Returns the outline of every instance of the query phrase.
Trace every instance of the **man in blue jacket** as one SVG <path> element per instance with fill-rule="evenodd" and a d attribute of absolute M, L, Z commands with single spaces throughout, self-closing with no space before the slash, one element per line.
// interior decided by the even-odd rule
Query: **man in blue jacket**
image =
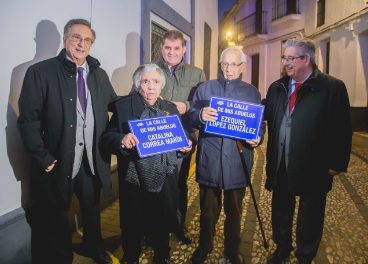
<path fill-rule="evenodd" d="M 199 140 L 198 145 L 196 175 L 200 188 L 200 199 L 201 211 L 200 224 L 201 228 L 199 246 L 193 254 L 192 259 L 193 264 L 204 263 L 206 257 L 213 249 L 213 239 L 215 235 L 215 229 L 222 207 L 222 190 L 224 190 L 224 206 L 226 217 L 224 228 L 225 242 L 224 240 L 225 253 L 233 264 L 240 263 L 242 258 L 238 253 L 240 238 L 242 207 L 242 203 L 247 185 L 246 178 L 240 156 L 235 139 L 204 133 L 206 121 L 212 122 L 217 120 L 217 111 L 209 106 L 210 97 L 214 95 L 254 103 L 261 104 L 261 95 L 255 87 L 242 81 L 242 72 L 245 56 L 241 49 L 233 46 L 223 51 L 220 58 L 222 74 L 219 79 L 208 81 L 199 86 L 193 98 L 192 105 L 186 117 L 192 127 L 199 129 Z M 258 139 L 250 141 L 241 141 L 243 152 L 250 173 L 253 163 L 253 149 L 262 142 L 265 131 L 265 124 L 262 123 Z"/>

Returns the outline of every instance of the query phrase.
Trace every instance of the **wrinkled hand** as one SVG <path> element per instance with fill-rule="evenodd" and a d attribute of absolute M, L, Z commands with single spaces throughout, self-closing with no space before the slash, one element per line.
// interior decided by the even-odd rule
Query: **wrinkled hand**
<path fill-rule="evenodd" d="M 53 165 L 51 165 L 46 169 L 45 170 L 46 172 L 50 172 L 54 167 L 56 162 L 58 161 L 56 160 L 51 164 Z"/>
<path fill-rule="evenodd" d="M 336 176 L 340 174 L 340 172 L 330 169 L 329 170 L 329 175 L 334 176 Z"/>
<path fill-rule="evenodd" d="M 122 139 L 121 144 L 122 144 L 128 149 L 130 149 L 136 146 L 134 145 L 139 142 L 136 136 L 131 133 L 128 134 Z"/>
<path fill-rule="evenodd" d="M 192 141 L 190 140 L 189 139 L 188 144 L 190 147 L 191 148 L 184 148 L 179 151 L 182 152 L 184 153 L 189 151 L 193 148 L 191 147 L 192 145 Z"/>
<path fill-rule="evenodd" d="M 201 119 L 205 122 L 207 121 L 212 122 L 216 121 L 218 119 L 217 116 L 218 116 L 217 111 L 216 109 L 209 107 L 204 107 L 201 114 Z"/>
<path fill-rule="evenodd" d="M 252 147 L 254 148 L 258 146 L 261 140 L 261 139 L 259 136 L 257 140 L 253 139 L 251 141 L 247 140 L 246 142 Z"/>
<path fill-rule="evenodd" d="M 172 101 L 172 103 L 174 103 L 176 105 L 177 109 L 178 110 L 180 114 L 182 114 L 186 113 L 186 105 L 182 102 L 178 102 Z"/>

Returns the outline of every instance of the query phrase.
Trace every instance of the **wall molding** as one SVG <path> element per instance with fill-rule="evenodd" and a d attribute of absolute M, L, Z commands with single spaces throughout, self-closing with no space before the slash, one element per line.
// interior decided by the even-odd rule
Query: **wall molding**
<path fill-rule="evenodd" d="M 142 40 L 140 50 L 141 55 L 141 59 L 140 64 L 151 63 L 150 48 L 151 44 L 150 40 L 151 32 L 151 26 L 150 13 L 152 12 L 183 32 L 188 35 L 191 39 L 191 64 L 194 65 L 195 43 L 195 0 L 191 0 L 191 23 L 188 21 L 173 9 L 162 0 L 141 0 L 141 36 Z"/>

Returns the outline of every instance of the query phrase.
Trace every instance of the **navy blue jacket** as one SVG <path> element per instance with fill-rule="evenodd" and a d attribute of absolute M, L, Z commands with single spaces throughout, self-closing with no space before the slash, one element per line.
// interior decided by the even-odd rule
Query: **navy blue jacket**
<path fill-rule="evenodd" d="M 242 76 L 233 80 L 227 80 L 222 76 L 218 79 L 208 81 L 199 86 L 194 95 L 191 107 L 184 118 L 188 120 L 190 126 L 199 129 L 199 138 L 196 162 L 196 172 L 197 182 L 203 185 L 215 187 L 226 190 L 241 188 L 245 188 L 247 185 L 246 179 L 240 155 L 237 148 L 236 139 L 219 136 L 212 134 L 208 134 L 204 132 L 205 125 L 200 121 L 199 117 L 201 109 L 209 106 L 210 96 L 218 96 L 253 103 L 261 104 L 261 96 L 258 90 L 253 86 L 241 80 Z M 241 141 L 247 167 L 250 173 L 253 164 L 253 148 L 248 145 L 245 141 Z M 259 134 L 262 143 L 265 131 L 265 123 L 262 123 Z"/>

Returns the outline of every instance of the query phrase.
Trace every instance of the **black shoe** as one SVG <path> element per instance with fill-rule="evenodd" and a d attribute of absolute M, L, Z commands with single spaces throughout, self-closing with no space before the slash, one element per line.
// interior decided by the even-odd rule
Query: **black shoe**
<path fill-rule="evenodd" d="M 267 264 L 285 264 L 285 262 L 289 262 L 289 257 L 290 253 L 286 254 L 281 252 L 277 250 L 275 250 L 267 259 Z"/>
<path fill-rule="evenodd" d="M 102 250 L 97 253 L 92 254 L 91 256 L 92 260 L 93 260 L 98 264 L 112 264 L 113 262 L 113 261 L 108 253 L 103 250 Z"/>
<path fill-rule="evenodd" d="M 184 226 L 181 228 L 176 232 L 175 233 L 179 240 L 183 242 L 183 243 L 187 245 L 191 244 L 192 240 L 191 241 L 191 236 L 189 232 L 185 226 Z"/>
<path fill-rule="evenodd" d="M 208 254 L 208 253 L 203 251 L 199 248 L 197 248 L 194 252 L 191 259 L 192 260 L 192 264 L 203 264 L 206 259 L 206 258 Z"/>
<path fill-rule="evenodd" d="M 168 259 L 164 259 L 162 260 L 153 262 L 156 264 L 172 264 L 172 262 Z"/>
<path fill-rule="evenodd" d="M 139 264 L 139 262 L 131 262 L 123 261 L 123 259 L 121 259 L 120 262 L 122 264 Z"/>

